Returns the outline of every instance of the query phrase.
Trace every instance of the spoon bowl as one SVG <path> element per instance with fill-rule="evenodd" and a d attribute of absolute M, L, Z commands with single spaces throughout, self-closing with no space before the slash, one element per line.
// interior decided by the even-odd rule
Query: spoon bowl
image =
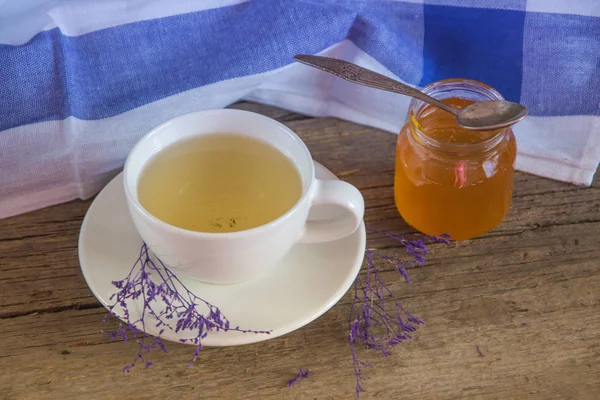
<path fill-rule="evenodd" d="M 495 100 L 497 101 L 485 101 L 473 103 L 462 109 L 458 109 L 458 113 L 456 114 L 457 122 L 462 128 L 473 130 L 483 130 L 482 126 L 490 130 L 505 128 L 514 124 L 522 120 L 528 115 L 528 109 L 521 104 L 512 102 Z"/>

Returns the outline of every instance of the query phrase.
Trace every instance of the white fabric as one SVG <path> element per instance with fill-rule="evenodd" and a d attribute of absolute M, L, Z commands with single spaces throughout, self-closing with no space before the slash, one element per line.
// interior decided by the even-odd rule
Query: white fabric
<path fill-rule="evenodd" d="M 186 112 L 202 109 L 224 107 L 242 98 L 292 110 L 312 116 L 333 116 L 397 133 L 405 121 L 409 98 L 355 85 L 299 64 L 292 64 L 269 72 L 234 78 L 185 91 L 138 107 L 112 117 L 86 120 L 70 116 L 65 119 L 33 123 L 10 128 L 1 132 L 0 167 L 4 172 L 0 177 L 0 219 L 76 198 L 90 198 L 120 170 L 128 151 L 142 135 L 161 122 Z M 76 36 L 117 25 L 245 2 L 242 0 L 183 0 L 166 3 L 161 0 L 54 0 L 34 0 L 28 1 L 0 0 L 0 44 L 19 45 L 27 42 L 38 32 L 58 26 L 65 35 Z M 583 116 L 529 117 L 515 127 L 519 150 L 516 168 L 524 171 L 577 184 L 590 185 L 600 159 L 600 116 Z M 346 59 L 394 78 L 399 79 L 380 63 L 349 40 L 344 40 L 318 54 Z M 593 0 L 578 0 L 571 9 L 559 1 L 528 0 L 526 10 L 593 15 L 600 15 L 600 3 Z M 407 3 L 419 4 L 423 0 L 411 0 Z M 530 134 L 544 131 L 544 136 Z"/>
<path fill-rule="evenodd" d="M 170 1 L 167 7 L 164 0 L 57 0 L 53 1 L 43 0 L 0 0 L 0 44 L 21 45 L 27 42 L 38 32 L 59 27 L 64 35 L 75 36 L 123 24 L 176 15 L 243 3 L 250 0 L 188 0 Z"/>
<path fill-rule="evenodd" d="M 526 10 L 529 11 L 550 13 L 571 14 L 590 16 L 600 16 L 600 1 L 596 0 L 580 0 L 576 1 L 556 0 L 527 0 Z"/>

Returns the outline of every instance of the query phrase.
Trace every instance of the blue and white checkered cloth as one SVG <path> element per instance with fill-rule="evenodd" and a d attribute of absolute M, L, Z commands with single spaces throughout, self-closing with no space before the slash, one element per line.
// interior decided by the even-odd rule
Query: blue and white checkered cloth
<path fill-rule="evenodd" d="M 0 218 L 61 202 L 93 195 L 120 169 L 130 148 L 143 134 L 162 121 L 192 110 L 223 107 L 244 98 L 314 115 L 330 115 L 397 132 L 405 119 L 409 98 L 356 86 L 292 61 L 296 53 L 323 54 L 352 61 L 418 87 L 449 77 L 473 78 L 495 87 L 509 100 L 525 103 L 532 115 L 516 126 L 519 149 L 517 167 L 524 171 L 579 184 L 590 184 L 600 159 L 600 0 L 407 0 L 403 1 L 285 0 L 37 0 L 0 0 Z"/>

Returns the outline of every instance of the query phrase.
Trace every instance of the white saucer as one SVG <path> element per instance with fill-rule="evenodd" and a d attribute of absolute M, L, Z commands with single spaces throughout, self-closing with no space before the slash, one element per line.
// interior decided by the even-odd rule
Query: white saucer
<path fill-rule="evenodd" d="M 271 331 L 270 335 L 223 331 L 211 331 L 202 342 L 204 346 L 225 346 L 252 343 L 270 339 L 289 333 L 313 321 L 335 305 L 352 284 L 361 267 L 365 250 L 366 236 L 364 222 L 355 233 L 344 239 L 328 243 L 296 245 L 279 265 L 252 280 L 232 285 L 213 285 L 181 277 L 182 281 L 191 292 L 218 307 L 234 326 L 251 330 Z M 97 299 L 105 306 L 110 303 L 109 298 L 117 289 L 110 283 L 125 277 L 138 257 L 142 242 L 127 211 L 121 173 L 103 189 L 91 205 L 82 224 L 79 240 L 79 260 L 85 280 Z M 338 210 L 312 207 L 310 219 L 330 219 Z M 321 179 L 337 179 L 329 170 L 315 162 L 317 177 Z M 184 337 L 168 329 L 160 336 L 164 339 L 177 342 Z M 160 332 L 153 324 L 147 324 L 147 334 L 156 335 Z"/>

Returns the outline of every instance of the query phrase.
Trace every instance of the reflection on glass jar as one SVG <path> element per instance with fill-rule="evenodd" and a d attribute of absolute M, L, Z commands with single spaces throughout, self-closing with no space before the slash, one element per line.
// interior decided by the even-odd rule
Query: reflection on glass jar
<path fill-rule="evenodd" d="M 415 99 L 411 103 L 407 121 L 399 135 L 396 149 L 395 200 L 398 210 L 407 223 L 423 233 L 431 235 L 449 234 L 453 240 L 463 240 L 483 234 L 496 227 L 505 217 L 510 207 L 516 154 L 516 142 L 511 129 L 488 131 L 469 131 L 458 126 L 453 115 Z M 424 92 L 453 106 L 462 108 L 476 101 L 491 100 L 503 100 L 502 96 L 492 88 L 479 82 L 460 79 L 450 79 L 433 83 L 425 88 Z"/>

